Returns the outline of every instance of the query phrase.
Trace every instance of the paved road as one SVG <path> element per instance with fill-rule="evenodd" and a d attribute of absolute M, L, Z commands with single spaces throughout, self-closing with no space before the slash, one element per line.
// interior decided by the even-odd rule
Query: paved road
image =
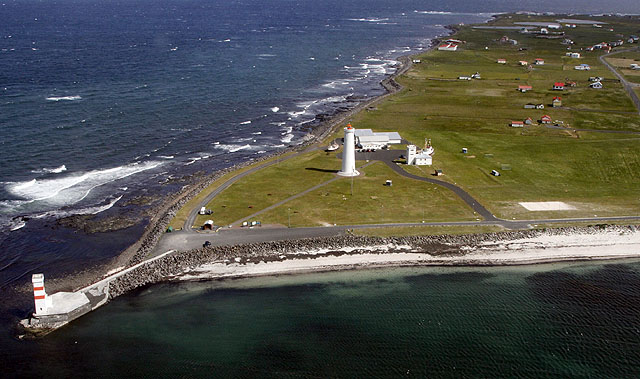
<path fill-rule="evenodd" d="M 640 85 L 627 81 L 624 76 L 617 71 L 612 65 L 607 62 L 604 58 L 610 56 L 626 52 L 635 51 L 639 50 L 640 48 L 634 48 L 610 53 L 599 56 L 599 60 L 611 71 L 619 78 L 625 89 L 631 98 L 631 99 L 638 110 L 638 113 L 640 113 L 640 99 L 637 94 L 634 90 L 634 87 L 640 86 Z"/>
<path fill-rule="evenodd" d="M 322 237 L 329 237 L 343 235 L 349 230 L 388 227 L 433 226 L 465 226 L 494 225 L 506 227 L 513 229 L 525 229 L 534 224 L 544 224 L 578 222 L 606 223 L 616 221 L 640 220 L 640 216 L 623 216 L 619 217 L 606 217 L 528 220 L 508 221 L 501 220 L 495 221 L 432 222 L 426 223 L 403 223 L 381 224 L 348 225 L 321 227 L 288 228 L 284 227 L 275 228 L 271 227 L 243 228 L 234 228 L 230 229 L 224 228 L 217 232 L 197 233 L 187 233 L 175 232 L 165 234 L 151 256 L 156 256 L 170 250 L 176 250 L 183 251 L 202 247 L 204 242 L 208 241 L 217 246 L 234 245 L 240 244 Z"/>
<path fill-rule="evenodd" d="M 385 150 L 373 154 L 378 154 L 372 159 L 378 159 L 385 163 L 394 171 L 400 175 L 413 179 L 435 184 L 446 188 L 452 191 L 466 203 L 478 214 L 487 221 L 499 222 L 503 222 L 505 221 L 497 218 L 488 210 L 467 192 L 458 186 L 454 184 L 433 178 L 423 177 L 412 174 L 407 172 L 394 162 L 402 152 L 397 150 Z"/>

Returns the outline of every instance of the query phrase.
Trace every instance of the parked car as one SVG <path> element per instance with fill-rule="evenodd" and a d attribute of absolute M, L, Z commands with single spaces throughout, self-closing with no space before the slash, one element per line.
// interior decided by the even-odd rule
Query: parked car
<path fill-rule="evenodd" d="M 207 247 L 211 246 L 211 242 L 209 241 L 205 241 L 203 245 L 203 247 Z"/>

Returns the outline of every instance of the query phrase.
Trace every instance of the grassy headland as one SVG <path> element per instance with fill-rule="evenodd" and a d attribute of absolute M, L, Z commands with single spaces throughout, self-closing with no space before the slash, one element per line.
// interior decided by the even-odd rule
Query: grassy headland
<path fill-rule="evenodd" d="M 633 215 L 640 214 L 638 187 L 640 179 L 640 134 L 619 132 L 640 132 L 640 116 L 621 85 L 599 60 L 602 50 L 587 52 L 584 48 L 603 41 L 614 41 L 639 32 L 640 20 L 628 17 L 595 18 L 608 24 L 601 28 L 584 25 L 562 30 L 567 34 L 559 39 L 540 38 L 511 29 L 489 29 L 464 26 L 457 31 L 455 38 L 465 41 L 456 52 L 432 50 L 416 57 L 422 61 L 396 80 L 405 88 L 380 102 L 374 110 L 363 111 L 352 118 L 355 128 L 369 128 L 380 131 L 398 131 L 406 139 L 419 146 L 430 137 L 436 150 L 432 168 L 405 167 L 410 173 L 427 176 L 435 168 L 443 169 L 446 175 L 442 178 L 463 188 L 499 217 L 507 219 L 526 219 Z M 296 226 L 433 221 L 476 220 L 473 211 L 453 193 L 441 187 L 401 177 L 380 162 L 363 168 L 364 174 L 352 180 L 355 194 L 351 195 L 351 179 L 341 178 L 265 212 L 256 218 L 260 222 Z M 241 179 L 207 204 L 217 225 L 227 225 L 333 178 L 340 165 L 334 153 L 312 152 L 298 158 L 280 163 Z M 563 201 L 575 207 L 572 211 L 530 212 L 518 203 L 524 201 Z M 495 26 L 513 26 L 516 21 L 553 21 L 557 18 L 503 14 L 488 25 Z M 555 129 L 536 123 L 544 114 L 561 123 Z M 521 121 L 530 116 L 535 122 L 522 128 L 513 128 L 508 125 L 513 120 Z M 592 76 L 604 77 L 603 89 L 588 88 Z M 554 82 L 577 83 L 561 92 L 552 90 Z M 551 108 L 553 96 L 562 96 L 563 108 Z M 519 65 L 521 60 L 533 63 L 536 58 L 544 59 L 545 65 Z M 545 104 L 545 109 L 523 109 L 526 103 Z M 483 76 L 480 80 L 457 80 L 476 72 Z M 531 85 L 533 90 L 525 93 L 517 92 L 518 85 Z M 568 48 L 583 55 L 579 59 L 567 57 Z M 517 40 L 517 45 L 499 42 L 502 36 Z M 573 68 L 580 64 L 589 64 L 592 70 L 578 71 Z M 500 178 L 489 175 L 492 168 L 501 171 Z M 386 179 L 393 179 L 393 187 L 382 186 Z M 572 39 L 573 45 L 561 44 L 564 38 Z M 337 130 L 332 138 L 342 137 L 342 130 Z M 461 147 L 469 148 L 469 154 L 461 154 Z M 498 64 L 497 59 L 506 59 L 507 64 Z M 195 225 L 201 225 L 205 218 L 199 218 Z"/>

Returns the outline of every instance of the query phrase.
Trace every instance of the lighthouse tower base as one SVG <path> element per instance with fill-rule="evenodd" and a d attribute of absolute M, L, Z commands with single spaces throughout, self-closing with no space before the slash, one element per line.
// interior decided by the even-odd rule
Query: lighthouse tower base
<path fill-rule="evenodd" d="M 352 177 L 360 175 L 360 173 L 356 170 L 354 169 L 348 172 L 339 171 L 337 174 L 337 175 L 345 177 Z"/>

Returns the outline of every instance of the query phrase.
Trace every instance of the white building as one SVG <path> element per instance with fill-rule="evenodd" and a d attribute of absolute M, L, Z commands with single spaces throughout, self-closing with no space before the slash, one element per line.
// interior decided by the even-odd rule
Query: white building
<path fill-rule="evenodd" d="M 416 145 L 408 145 L 406 153 L 406 161 L 407 165 L 432 165 L 432 160 L 433 148 L 428 144 L 423 151 L 418 151 Z"/>
<path fill-rule="evenodd" d="M 387 147 L 392 144 L 398 144 L 402 143 L 402 137 L 396 132 L 374 132 L 370 129 L 355 129 L 355 143 L 359 149 L 379 149 Z"/>
<path fill-rule="evenodd" d="M 602 83 L 598 81 L 598 82 L 591 83 L 590 86 L 591 88 L 598 89 L 602 89 L 603 87 Z"/>

